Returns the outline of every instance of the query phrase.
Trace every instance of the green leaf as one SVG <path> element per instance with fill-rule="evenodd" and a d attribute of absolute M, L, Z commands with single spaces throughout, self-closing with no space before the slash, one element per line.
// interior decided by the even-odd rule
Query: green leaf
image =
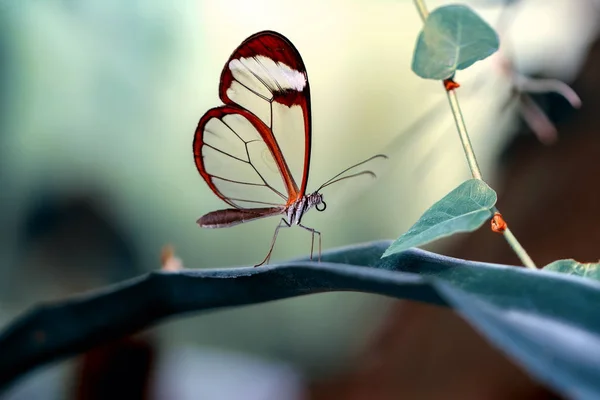
<path fill-rule="evenodd" d="M 413 57 L 412 70 L 421 77 L 427 79 L 443 80 L 452 77 L 456 71 L 466 69 L 474 63 L 484 59 L 497 51 L 499 47 L 499 38 L 495 31 L 470 8 L 462 5 L 451 5 L 437 8 L 428 16 L 423 29 L 419 35 Z"/>
<path fill-rule="evenodd" d="M 580 263 L 572 259 L 565 259 L 556 261 L 549 264 L 543 268 L 546 271 L 550 271 L 564 273 L 571 275 L 574 275 L 591 278 L 596 280 L 600 280 L 600 263 Z"/>
<path fill-rule="evenodd" d="M 497 201 L 497 194 L 484 181 L 476 179 L 470 179 L 460 185 L 428 209 L 414 225 L 404 234 L 397 239 L 385 252 L 382 257 L 386 257 L 406 250 L 412 247 L 420 246 L 440 238 L 448 236 L 458 232 L 469 232 L 475 230 L 492 217 L 491 209 Z"/>

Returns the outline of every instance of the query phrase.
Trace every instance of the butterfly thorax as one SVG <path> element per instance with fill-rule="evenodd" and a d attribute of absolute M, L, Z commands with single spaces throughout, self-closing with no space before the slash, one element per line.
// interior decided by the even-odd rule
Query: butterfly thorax
<path fill-rule="evenodd" d="M 316 192 L 311 194 L 305 195 L 300 198 L 285 209 L 285 212 L 287 216 L 287 221 L 290 225 L 295 224 L 295 225 L 300 224 L 301 220 L 303 216 L 310 208 L 324 204 L 323 197 L 321 193 Z"/>

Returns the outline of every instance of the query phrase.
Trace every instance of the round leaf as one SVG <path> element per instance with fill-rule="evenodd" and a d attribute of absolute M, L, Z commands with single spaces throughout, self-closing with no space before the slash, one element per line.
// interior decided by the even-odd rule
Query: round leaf
<path fill-rule="evenodd" d="M 412 70 L 422 78 L 441 80 L 449 78 L 458 70 L 463 70 L 478 61 L 486 58 L 498 50 L 499 40 L 495 31 L 473 11 L 468 7 L 460 5 L 449 5 L 435 10 L 428 16 L 423 29 L 419 35 L 413 57 Z"/>
<path fill-rule="evenodd" d="M 563 273 L 585 277 L 600 280 L 600 263 L 580 263 L 572 259 L 565 260 L 559 260 L 545 266 L 544 269 L 546 271 L 550 271 Z"/>
<path fill-rule="evenodd" d="M 497 194 L 484 181 L 476 179 L 470 179 L 460 185 L 428 209 L 414 225 L 404 234 L 397 239 L 385 252 L 382 257 L 386 257 L 406 250 L 412 247 L 420 246 L 440 238 L 459 232 L 468 232 L 476 230 L 492 216 L 491 209 L 497 201 Z"/>

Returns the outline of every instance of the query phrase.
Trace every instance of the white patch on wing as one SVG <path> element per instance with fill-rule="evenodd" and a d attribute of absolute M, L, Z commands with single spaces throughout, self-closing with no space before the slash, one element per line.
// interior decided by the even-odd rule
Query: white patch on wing
<path fill-rule="evenodd" d="M 250 87 L 260 96 L 264 96 L 264 91 L 260 89 L 255 89 L 258 81 L 271 92 L 270 93 L 292 90 L 300 92 L 305 88 L 307 80 L 305 74 L 294 69 L 283 63 L 275 61 L 262 55 L 248 58 L 232 59 L 228 65 L 235 79 L 244 85 Z M 248 74 L 248 70 L 252 74 L 252 78 Z M 265 97 L 272 98 L 272 95 Z"/>
<path fill-rule="evenodd" d="M 238 59 L 234 59 L 229 63 L 229 67 L 235 80 L 233 83 L 244 86 L 256 96 L 258 96 L 265 100 L 269 101 L 272 97 L 272 93 L 266 85 L 260 80 L 262 76 L 256 74 L 253 69 L 248 68 Z M 264 71 L 262 73 L 264 76 Z"/>

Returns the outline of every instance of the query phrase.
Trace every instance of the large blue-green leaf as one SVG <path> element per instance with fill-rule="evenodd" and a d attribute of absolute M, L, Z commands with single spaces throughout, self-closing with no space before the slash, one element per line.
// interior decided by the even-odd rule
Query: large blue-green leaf
<path fill-rule="evenodd" d="M 157 271 L 99 291 L 67 300 L 41 305 L 24 314 L 0 332 L 0 387 L 4 387 L 18 376 L 39 365 L 90 349 L 95 346 L 157 323 L 167 317 L 180 314 L 262 302 L 328 291 L 359 291 L 447 306 L 455 310 L 493 345 L 522 367 L 534 378 L 568 398 L 600 399 L 600 282 L 564 274 L 459 260 L 415 249 L 381 259 L 381 255 L 391 242 L 385 241 L 334 250 L 324 254 L 322 264 L 303 260 L 256 268 L 248 267 L 212 270 L 186 270 L 170 273 Z"/>
<path fill-rule="evenodd" d="M 557 272 L 580 276 L 589 278 L 597 280 L 600 280 L 600 263 L 581 263 L 576 261 L 572 259 L 567 259 L 565 260 L 559 260 L 545 266 L 543 270 Z"/>
<path fill-rule="evenodd" d="M 438 8 L 429 15 L 420 34 L 419 34 L 413 56 L 412 69 L 416 74 L 423 78 L 441 80 L 449 78 L 458 70 L 463 70 L 478 61 L 486 58 L 498 50 L 499 44 L 498 34 L 470 8 L 462 5 L 450 5 Z"/>
<path fill-rule="evenodd" d="M 476 230 L 492 216 L 491 208 L 495 205 L 497 198 L 496 194 L 483 180 L 471 179 L 466 181 L 453 190 L 427 210 L 413 226 L 393 243 L 381 257 L 386 257 L 413 247 L 424 245 L 437 239 L 451 235 L 458 232 L 468 232 Z"/>

